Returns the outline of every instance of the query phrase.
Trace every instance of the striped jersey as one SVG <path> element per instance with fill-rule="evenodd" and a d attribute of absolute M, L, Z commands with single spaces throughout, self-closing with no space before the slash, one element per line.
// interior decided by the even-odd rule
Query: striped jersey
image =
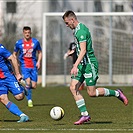
<path fill-rule="evenodd" d="M 92 42 L 91 35 L 89 30 L 84 24 L 80 23 L 79 23 L 75 29 L 74 32 L 74 40 L 76 44 L 76 48 L 77 56 L 79 55 L 81 49 L 80 48 L 80 43 L 82 42 L 86 42 L 86 54 L 84 56 L 82 61 L 81 62 L 82 65 L 87 65 L 85 64 L 90 63 L 90 59 L 91 57 L 95 57 L 93 48 L 92 47 Z"/>
<path fill-rule="evenodd" d="M 24 39 L 21 39 L 16 42 L 14 49 L 15 52 L 19 52 L 19 59 L 21 66 L 21 67 L 30 68 L 34 68 L 36 65 L 37 59 L 36 55 L 36 51 L 40 51 L 42 50 L 40 44 L 38 40 L 34 38 L 32 38 L 28 41 L 24 41 Z"/>

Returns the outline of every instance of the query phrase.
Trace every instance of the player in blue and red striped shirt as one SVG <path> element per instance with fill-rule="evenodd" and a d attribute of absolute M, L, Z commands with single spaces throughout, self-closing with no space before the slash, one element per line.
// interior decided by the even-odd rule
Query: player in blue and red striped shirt
<path fill-rule="evenodd" d="M 38 72 L 38 68 L 39 70 L 41 66 L 42 52 L 42 50 L 39 42 L 36 38 L 32 38 L 31 35 L 31 28 L 27 26 L 26 25 L 23 29 L 23 39 L 18 40 L 15 45 L 13 54 L 17 59 L 17 55 L 19 52 L 19 59 L 21 71 L 24 79 L 26 83 L 26 87 L 28 91 L 28 97 L 27 95 L 28 105 L 29 107 L 33 107 L 32 96 L 32 90 L 30 89 L 35 89 L 37 85 Z M 38 53 L 38 58 L 36 57 L 36 53 Z"/>
<path fill-rule="evenodd" d="M 11 113 L 20 117 L 20 120 L 17 122 L 25 122 L 29 120 L 28 116 L 23 113 L 18 107 L 17 105 L 12 102 L 8 99 L 8 91 L 10 91 L 14 96 L 16 100 L 22 100 L 24 97 L 24 89 L 23 87 L 19 85 L 18 81 L 20 81 L 22 77 L 20 73 L 19 72 L 18 63 L 17 61 L 11 53 L 1 44 L 0 45 L 0 101 L 3 105 L 7 106 L 6 107 Z M 14 74 L 12 68 L 13 65 L 14 69 L 15 75 Z M 12 62 L 12 66 L 11 64 L 10 62 Z"/>

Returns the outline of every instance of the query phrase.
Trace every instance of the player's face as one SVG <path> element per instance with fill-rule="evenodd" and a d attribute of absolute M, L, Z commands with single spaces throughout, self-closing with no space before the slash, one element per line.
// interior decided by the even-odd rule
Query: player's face
<path fill-rule="evenodd" d="M 23 33 L 25 39 L 28 40 L 31 38 L 31 30 L 24 30 Z"/>
<path fill-rule="evenodd" d="M 73 18 L 67 17 L 64 19 L 64 21 L 67 27 L 69 27 L 71 29 L 75 29 Z"/>

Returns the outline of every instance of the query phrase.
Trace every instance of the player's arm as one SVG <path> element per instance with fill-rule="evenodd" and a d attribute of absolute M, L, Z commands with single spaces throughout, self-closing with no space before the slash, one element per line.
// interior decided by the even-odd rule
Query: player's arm
<path fill-rule="evenodd" d="M 17 57 L 18 51 L 18 41 L 17 41 L 14 47 L 13 57 L 14 56 L 18 61 Z M 18 65 L 19 67 L 19 64 Z"/>
<path fill-rule="evenodd" d="M 17 58 L 17 52 L 14 51 L 13 54 L 14 57 Z"/>
<path fill-rule="evenodd" d="M 19 63 L 18 58 L 18 53 L 20 50 L 19 45 L 20 45 L 19 41 L 17 41 L 14 47 L 13 55 L 17 60 Z"/>
<path fill-rule="evenodd" d="M 19 71 L 18 62 L 16 58 L 15 59 L 14 55 L 11 54 L 8 58 L 8 59 L 11 63 L 13 65 L 16 77 L 19 82 L 22 78 L 22 77 Z"/>
<path fill-rule="evenodd" d="M 74 52 L 74 50 L 69 50 L 68 54 L 67 52 L 68 56 L 71 56 Z"/>
<path fill-rule="evenodd" d="M 42 55 L 42 51 L 38 51 L 38 58 L 36 66 L 37 66 L 37 69 L 40 69 L 41 65 Z"/>
<path fill-rule="evenodd" d="M 64 55 L 64 60 L 66 60 L 66 59 L 69 55 L 70 51 L 69 49 Z"/>
<path fill-rule="evenodd" d="M 19 62 L 17 58 L 17 54 L 19 53 L 14 51 L 13 54 L 14 58 L 17 60 L 18 64 L 16 65 L 20 66 Z"/>
<path fill-rule="evenodd" d="M 70 56 L 76 51 L 74 50 L 68 50 L 64 55 L 64 60 L 69 56 Z"/>
<path fill-rule="evenodd" d="M 71 69 L 71 74 L 72 74 L 76 75 L 78 71 L 77 68 L 80 63 L 82 60 L 86 52 L 86 41 L 82 42 L 80 42 L 80 46 L 81 50 L 77 59 L 74 65 L 73 66 L 72 71 Z"/>

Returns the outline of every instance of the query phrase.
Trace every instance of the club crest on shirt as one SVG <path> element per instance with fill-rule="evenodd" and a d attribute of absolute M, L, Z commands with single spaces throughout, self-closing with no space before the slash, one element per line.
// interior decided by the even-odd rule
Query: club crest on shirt
<path fill-rule="evenodd" d="M 79 37 L 82 39 L 84 39 L 84 36 L 82 35 Z"/>

